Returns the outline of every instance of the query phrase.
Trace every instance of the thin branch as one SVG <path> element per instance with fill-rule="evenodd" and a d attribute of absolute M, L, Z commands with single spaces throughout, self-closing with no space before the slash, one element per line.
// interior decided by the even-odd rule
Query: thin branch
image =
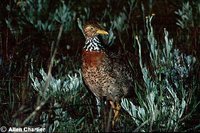
<path fill-rule="evenodd" d="M 56 42 L 55 48 L 52 55 L 48 71 L 48 77 L 46 81 L 46 84 L 44 88 L 44 92 L 49 86 L 49 82 L 51 78 L 51 73 L 53 65 L 53 63 L 55 56 L 57 52 L 58 47 L 61 37 L 64 25 L 63 27 L 63 23 L 60 27 Z M 34 117 L 39 110 L 43 107 L 48 100 L 50 96 L 48 97 L 43 101 L 41 102 L 40 98 L 38 96 L 38 102 L 36 103 L 40 103 L 30 115 L 24 120 L 23 125 L 25 125 L 30 119 Z M 53 41 L 52 44 L 54 43 Z"/>
<path fill-rule="evenodd" d="M 145 121 L 132 132 L 139 132 L 139 129 L 143 127 L 144 125 L 148 123 L 149 120 L 147 120 Z"/>

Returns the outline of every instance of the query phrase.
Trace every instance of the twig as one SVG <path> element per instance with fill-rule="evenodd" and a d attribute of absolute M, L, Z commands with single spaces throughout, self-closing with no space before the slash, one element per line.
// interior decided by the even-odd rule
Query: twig
<path fill-rule="evenodd" d="M 49 86 L 49 82 L 51 78 L 51 73 L 53 65 L 53 63 L 58 47 L 61 37 L 63 29 L 63 23 L 60 27 L 56 42 L 55 48 L 52 55 L 48 71 L 48 77 L 46 81 L 46 84 L 44 88 L 44 92 Z M 41 102 L 40 98 L 38 96 L 38 102 L 36 103 L 40 103 L 30 115 L 24 120 L 23 125 L 25 125 L 30 119 L 34 117 L 39 110 L 43 107 L 49 98 L 51 96 L 47 97 L 44 101 Z M 54 43 L 53 41 L 52 44 Z"/>
<path fill-rule="evenodd" d="M 140 128 L 141 128 L 146 124 L 147 124 L 149 120 L 147 120 L 144 122 L 133 131 L 134 132 L 138 132 Z"/>

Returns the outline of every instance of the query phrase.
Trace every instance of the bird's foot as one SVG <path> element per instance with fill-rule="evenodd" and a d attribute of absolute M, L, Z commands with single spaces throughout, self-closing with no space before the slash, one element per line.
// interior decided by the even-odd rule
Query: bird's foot
<path fill-rule="evenodd" d="M 119 112 L 121 108 L 120 104 L 118 103 L 116 103 L 116 106 L 114 102 L 110 101 L 110 103 L 114 113 L 114 116 L 112 122 L 112 128 L 114 128 L 115 124 L 119 119 Z"/>

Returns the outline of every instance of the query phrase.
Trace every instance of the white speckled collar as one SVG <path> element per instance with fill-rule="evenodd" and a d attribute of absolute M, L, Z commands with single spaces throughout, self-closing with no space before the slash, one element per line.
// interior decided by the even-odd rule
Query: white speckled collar
<path fill-rule="evenodd" d="M 101 43 L 98 37 L 99 36 L 94 36 L 96 37 L 91 37 L 86 39 L 85 46 L 83 48 L 87 51 L 100 51 L 104 49 L 104 48 Z"/>

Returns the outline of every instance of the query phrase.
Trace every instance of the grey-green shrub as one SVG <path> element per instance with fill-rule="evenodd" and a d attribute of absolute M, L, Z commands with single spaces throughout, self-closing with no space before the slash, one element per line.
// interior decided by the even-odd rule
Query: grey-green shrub
<path fill-rule="evenodd" d="M 173 40 L 169 38 L 168 33 L 166 29 L 164 29 L 164 44 L 159 45 L 154 35 L 154 31 L 151 22 L 154 16 L 149 16 L 146 18 L 147 36 L 148 41 L 151 65 L 153 66 L 153 71 L 154 77 L 145 64 L 143 64 L 141 50 L 141 45 L 137 35 L 136 39 L 138 43 L 139 51 L 140 65 L 143 76 L 145 87 L 145 94 L 143 95 L 140 93 L 139 101 L 140 105 L 136 107 L 129 99 L 123 99 L 121 103 L 122 107 L 129 113 L 133 120 L 133 123 L 138 127 L 135 131 L 141 131 L 145 132 L 150 131 L 179 131 L 183 123 L 182 123 L 181 119 L 184 117 L 184 113 L 189 103 L 186 102 L 188 97 L 188 93 L 187 85 L 184 84 L 184 79 L 188 77 L 190 72 L 193 68 L 192 67 L 196 60 L 194 56 L 188 55 L 188 56 L 182 53 L 177 49 L 173 49 Z M 158 47 L 162 45 L 163 48 Z"/>

